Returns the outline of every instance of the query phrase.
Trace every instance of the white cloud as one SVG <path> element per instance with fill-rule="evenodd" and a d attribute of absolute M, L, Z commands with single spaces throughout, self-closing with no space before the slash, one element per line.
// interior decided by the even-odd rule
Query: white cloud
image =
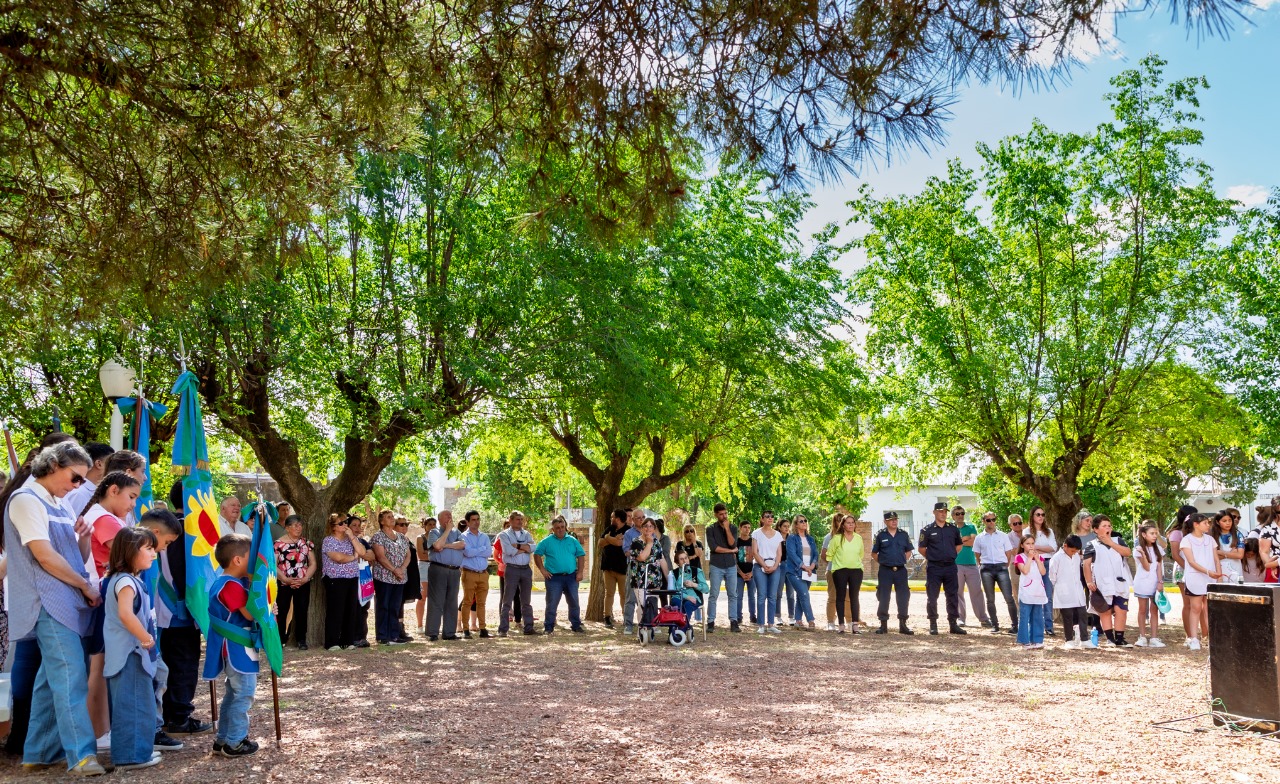
<path fill-rule="evenodd" d="M 1254 6 L 1260 10 L 1264 11 L 1275 5 L 1280 4 L 1280 0 L 1252 0 Z"/>
<path fill-rule="evenodd" d="M 1269 195 L 1268 189 L 1260 185 L 1246 184 L 1229 186 L 1226 190 L 1225 197 L 1239 202 L 1246 208 L 1262 206 L 1267 202 Z"/>

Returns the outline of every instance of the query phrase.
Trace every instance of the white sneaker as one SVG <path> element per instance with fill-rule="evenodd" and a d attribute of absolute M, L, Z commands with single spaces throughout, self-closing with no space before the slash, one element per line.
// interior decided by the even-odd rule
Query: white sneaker
<path fill-rule="evenodd" d="M 1091 640 L 1087 640 L 1082 643 L 1082 648 L 1087 649 L 1097 649 L 1098 645 Z"/>
<path fill-rule="evenodd" d="M 1163 648 L 1167 647 L 1160 639 L 1155 637 L 1148 638 L 1148 647 L 1157 648 Z"/>
<path fill-rule="evenodd" d="M 1064 650 L 1077 650 L 1080 646 L 1079 642 L 1075 640 L 1066 641 L 1062 644 L 1061 648 Z"/>
<path fill-rule="evenodd" d="M 782 629 L 775 625 L 773 625 L 768 627 L 768 632 L 774 634 L 782 634 Z"/>
<path fill-rule="evenodd" d="M 1033 650 L 1043 649 L 1046 646 L 1042 643 L 1033 643 L 1029 647 Z"/>
<path fill-rule="evenodd" d="M 828 632 L 832 632 L 836 630 L 835 624 L 827 623 L 825 629 Z"/>
<path fill-rule="evenodd" d="M 1188 639 L 1187 646 L 1191 651 L 1197 651 L 1201 650 L 1201 645 L 1199 640 L 1194 638 Z"/>
<path fill-rule="evenodd" d="M 109 729 L 104 735 L 96 739 L 96 747 L 98 751 L 109 751 L 111 747 L 111 733 Z"/>
<path fill-rule="evenodd" d="M 1148 647 L 1148 639 L 1140 635 L 1134 644 L 1134 647 Z"/>
<path fill-rule="evenodd" d="M 760 625 L 757 629 L 757 633 L 760 634 L 765 634 L 766 632 L 766 628 L 764 625 Z"/>

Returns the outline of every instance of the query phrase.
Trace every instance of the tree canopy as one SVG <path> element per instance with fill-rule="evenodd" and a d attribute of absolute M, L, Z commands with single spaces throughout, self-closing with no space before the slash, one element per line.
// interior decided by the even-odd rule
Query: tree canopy
<path fill-rule="evenodd" d="M 855 219 L 870 227 L 856 244 L 867 252 L 868 264 L 857 278 L 857 299 L 871 307 L 866 352 L 882 401 L 880 432 L 900 443 L 913 444 L 923 464 L 946 464 L 972 449 L 986 456 L 1003 476 L 1041 502 L 1060 532 L 1080 505 L 1079 483 L 1093 472 L 1115 477 L 1141 477 L 1145 466 L 1159 464 L 1189 440 L 1212 440 L 1224 421 L 1240 416 L 1236 404 L 1186 361 L 1206 322 L 1222 312 L 1227 251 L 1224 234 L 1234 223 L 1233 203 L 1215 195 L 1209 169 L 1189 153 L 1203 138 L 1196 126 L 1197 91 L 1207 86 L 1200 78 L 1164 82 L 1162 61 L 1153 56 L 1112 80 L 1114 120 L 1085 135 L 1056 133 L 1037 123 L 1027 134 L 978 148 L 984 162 L 979 176 L 954 162 L 917 195 L 879 199 L 865 191 L 852 205 Z"/>

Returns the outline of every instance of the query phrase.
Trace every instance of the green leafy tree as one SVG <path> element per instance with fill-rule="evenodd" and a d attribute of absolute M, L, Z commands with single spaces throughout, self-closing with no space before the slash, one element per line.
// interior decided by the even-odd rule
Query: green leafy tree
<path fill-rule="evenodd" d="M 839 348 L 829 332 L 844 316 L 833 295 L 839 281 L 830 247 L 822 242 L 813 253 L 803 253 L 795 230 L 805 205 L 799 197 L 762 195 L 759 175 L 725 172 L 691 189 L 689 201 L 651 240 L 603 247 L 577 236 L 552 241 L 545 253 L 576 261 L 582 270 L 558 305 L 564 316 L 539 359 L 539 368 L 500 398 L 500 410 L 517 420 L 538 425 L 562 448 L 570 465 L 583 476 L 594 492 L 597 535 L 602 534 L 613 508 L 640 506 L 649 496 L 687 478 L 714 443 L 727 442 L 748 448 L 747 436 L 761 423 L 807 408 L 820 410 L 838 405 L 839 388 L 821 362 Z M 601 618 L 604 598 L 595 563 L 587 617 Z"/>
<path fill-rule="evenodd" d="M 1236 405 L 1183 360 L 1204 322 L 1222 310 L 1225 249 L 1220 238 L 1233 221 L 1232 203 L 1215 195 L 1208 167 L 1189 154 L 1202 140 L 1195 111 L 1203 79 L 1164 82 L 1162 60 L 1147 56 L 1138 68 L 1116 76 L 1109 99 L 1116 119 L 1085 135 L 1055 133 L 1037 122 L 1028 134 L 978 148 L 984 163 L 979 177 L 956 162 L 917 195 L 879 199 L 865 191 L 852 205 L 855 220 L 870 227 L 856 245 L 866 252 L 869 264 L 857 277 L 855 298 L 871 307 L 866 353 L 883 405 L 878 429 L 890 442 L 914 446 L 920 465 L 944 465 L 974 451 L 984 454 L 1004 477 L 1045 506 L 1051 524 L 1062 534 L 1083 502 L 1078 488 L 1091 473 L 1113 481 L 1141 477 L 1145 467 L 1233 412 Z"/>

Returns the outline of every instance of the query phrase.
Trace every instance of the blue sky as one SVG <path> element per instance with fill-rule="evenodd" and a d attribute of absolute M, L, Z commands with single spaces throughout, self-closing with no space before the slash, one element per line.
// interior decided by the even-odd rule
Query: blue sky
<path fill-rule="evenodd" d="M 1254 0 L 1262 7 L 1251 10 L 1245 20 L 1238 20 L 1230 37 L 1199 40 L 1182 25 L 1172 23 L 1163 3 L 1155 13 L 1136 13 L 1119 18 L 1109 51 L 1102 52 L 1072 71 L 1068 80 L 1052 88 L 1017 93 L 991 85 L 975 85 L 960 93 L 944 142 L 926 151 L 913 150 L 835 183 L 810 187 L 816 206 L 806 217 L 802 234 L 807 237 L 828 221 L 844 221 L 849 213 L 844 205 L 864 181 L 880 193 L 916 192 L 930 175 L 944 173 L 947 159 L 958 157 L 972 166 L 977 160 L 974 145 L 1027 131 L 1034 117 L 1056 130 L 1085 132 L 1111 117 L 1103 96 L 1111 90 L 1108 80 L 1121 71 L 1136 67 L 1141 57 L 1154 52 L 1166 60 L 1165 79 L 1204 75 L 1211 89 L 1201 92 L 1202 126 L 1206 136 L 1198 155 L 1212 166 L 1218 192 L 1255 203 L 1280 181 L 1280 0 Z"/>

